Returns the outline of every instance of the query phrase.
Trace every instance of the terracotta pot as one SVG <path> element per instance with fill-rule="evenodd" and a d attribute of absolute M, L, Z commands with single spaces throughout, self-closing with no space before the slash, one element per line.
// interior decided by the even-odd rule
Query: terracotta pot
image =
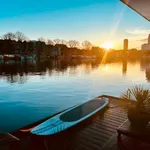
<path fill-rule="evenodd" d="M 128 118 L 132 126 L 137 127 L 143 128 L 147 126 L 150 120 L 150 115 L 145 113 L 139 113 L 135 108 L 132 108 L 128 109 Z"/>

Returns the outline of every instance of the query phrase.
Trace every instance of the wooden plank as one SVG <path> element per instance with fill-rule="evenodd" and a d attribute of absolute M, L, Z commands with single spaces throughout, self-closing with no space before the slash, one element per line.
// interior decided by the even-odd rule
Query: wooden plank
<path fill-rule="evenodd" d="M 106 142 L 108 139 L 102 137 L 102 136 L 92 132 L 88 131 L 84 131 L 86 130 L 82 131 L 82 134 L 84 134 L 88 136 L 92 136 L 91 137 L 101 141 L 104 142 Z"/>
<path fill-rule="evenodd" d="M 116 130 L 117 128 L 118 127 L 114 128 L 110 127 L 105 125 L 96 125 L 97 128 L 100 128 L 106 131 L 112 135 Z"/>
<path fill-rule="evenodd" d="M 121 120 L 115 117 L 116 118 L 112 117 L 114 118 L 107 116 L 106 115 L 104 121 L 106 119 L 110 119 L 114 121 L 123 122 L 125 122 L 123 121 L 127 119 L 121 119 Z"/>
<path fill-rule="evenodd" d="M 107 134 L 106 131 L 105 131 L 102 129 L 97 130 L 97 128 L 93 126 L 92 125 L 91 129 L 95 129 L 97 133 L 98 133 L 105 138 L 109 139 L 111 135 Z M 88 129 L 89 129 L 89 128 L 88 127 Z"/>
<path fill-rule="evenodd" d="M 123 112 L 117 113 L 119 112 L 114 112 L 113 115 L 120 117 L 127 117 L 127 113 L 121 113 Z M 113 113 L 106 113 L 107 115 L 111 115 Z"/>
<path fill-rule="evenodd" d="M 81 134 L 80 133 L 79 138 L 82 138 L 89 141 L 89 142 L 94 143 L 99 146 L 101 146 L 105 143 L 104 142 L 99 140 L 99 139 L 94 138 L 90 136 L 87 136 L 87 134 Z"/>
<path fill-rule="evenodd" d="M 102 95 L 98 97 L 105 97 L 110 99 L 111 100 L 115 100 L 120 101 L 126 103 L 128 103 L 128 100 L 120 98 L 121 97 L 117 97 L 109 95 Z"/>
<path fill-rule="evenodd" d="M 126 107 L 122 108 L 118 105 L 114 105 L 113 103 L 110 103 L 110 105 L 113 105 L 109 107 L 109 111 L 122 111 L 126 112 L 127 108 L 126 110 Z"/>
<path fill-rule="evenodd" d="M 104 117 L 108 117 L 113 120 L 113 119 L 116 120 L 124 121 L 126 118 L 127 117 L 121 117 L 123 118 L 116 116 L 111 115 L 107 115 Z"/>
<path fill-rule="evenodd" d="M 111 150 L 116 144 L 117 146 L 117 133 L 116 133 L 104 144 L 102 149 L 105 150 Z"/>
<path fill-rule="evenodd" d="M 117 106 L 113 106 L 109 107 L 108 112 L 110 112 L 113 111 L 111 112 L 118 111 L 124 111 L 124 113 L 126 109 L 125 108 L 121 108 L 118 104 Z M 113 104 L 112 103 L 112 105 L 113 105 Z"/>
<path fill-rule="evenodd" d="M 94 141 L 90 141 L 86 139 L 86 140 L 82 138 L 79 138 L 78 141 L 77 145 L 79 142 L 79 144 L 83 144 L 87 146 L 92 150 L 92 149 L 95 150 L 99 150 L 101 146 L 94 143 L 92 142 Z"/>
<path fill-rule="evenodd" d="M 121 113 L 123 112 L 117 113 L 119 112 L 114 112 L 112 113 L 106 113 L 106 115 L 112 115 L 113 113 L 114 116 L 123 117 L 127 117 L 127 113 Z"/>
<path fill-rule="evenodd" d="M 116 119 L 122 121 L 123 121 L 127 118 L 123 117 L 122 118 L 114 115 L 107 115 L 106 113 L 105 117 L 110 117 L 108 118 Z"/>
<path fill-rule="evenodd" d="M 113 118 L 113 119 L 109 117 L 104 117 L 106 118 L 100 121 L 103 122 L 107 122 L 108 121 L 114 123 L 122 123 L 122 120 L 117 120 Z M 126 119 L 127 119 L 127 118 L 126 117 Z"/>
<path fill-rule="evenodd" d="M 117 113 L 115 114 L 121 114 L 119 113 L 126 115 L 126 111 L 122 110 L 118 109 L 120 110 L 116 109 L 108 109 L 110 110 L 106 112 L 109 113 L 115 113 L 113 114 Z"/>
<path fill-rule="evenodd" d="M 101 123 L 99 122 L 103 123 L 108 124 L 108 123 L 112 125 L 112 126 L 122 124 L 123 121 L 119 120 L 115 120 L 112 118 L 106 118 L 102 120 L 95 120 L 95 122 L 97 122 Z M 125 121 L 127 119 L 126 117 Z"/>
<path fill-rule="evenodd" d="M 107 135 L 111 136 L 113 133 L 103 128 L 99 128 L 99 127 L 93 125 L 91 128 L 95 128 L 97 130 L 94 132 L 98 131 Z"/>
<path fill-rule="evenodd" d="M 105 120 L 100 122 L 103 123 L 107 124 L 109 121 L 109 125 L 115 126 L 113 125 L 119 126 L 123 123 L 121 122 L 114 122 L 111 120 Z"/>
<path fill-rule="evenodd" d="M 120 106 L 120 104 L 116 104 L 112 102 L 108 104 L 110 104 L 109 110 L 110 108 L 110 111 L 113 110 L 111 111 L 116 110 L 121 110 L 126 111 L 127 109 L 126 105 L 125 107 Z"/>
<path fill-rule="evenodd" d="M 100 122 L 101 123 L 93 124 L 93 126 L 97 126 L 95 127 L 100 128 L 106 130 L 108 131 L 106 132 L 109 132 L 111 134 L 115 133 L 113 132 L 116 131 L 117 127 L 113 128 L 115 127 L 110 126 L 107 124 L 103 124 Z"/>
<path fill-rule="evenodd" d="M 88 128 L 89 129 L 83 130 L 84 133 L 84 131 L 89 133 L 92 134 L 93 134 L 98 137 L 103 141 L 105 141 L 109 139 L 109 137 L 106 137 L 102 135 L 103 133 L 96 132 Z"/>
<path fill-rule="evenodd" d="M 107 121 L 103 122 L 102 120 L 101 122 L 97 122 L 100 124 L 109 126 L 110 128 L 114 128 L 114 129 L 122 124 L 122 122 L 119 122 L 113 123 L 109 121 L 105 122 Z M 125 120 L 126 120 L 126 119 L 125 118 Z"/>

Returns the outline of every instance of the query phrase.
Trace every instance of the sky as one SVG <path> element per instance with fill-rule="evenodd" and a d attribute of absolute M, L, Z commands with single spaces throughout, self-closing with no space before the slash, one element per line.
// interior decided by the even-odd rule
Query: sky
<path fill-rule="evenodd" d="M 52 1 L 52 0 L 9 0 L 1 2 L 0 17 L 0 36 L 8 32 L 13 32 L 20 31 L 24 33 L 29 39 L 34 40 L 40 37 L 44 37 L 46 39 L 52 39 L 52 40 L 57 38 L 67 40 L 77 40 L 81 42 L 87 40 L 91 42 L 96 46 L 101 46 L 103 43 L 108 42 L 113 43 L 115 49 L 121 49 L 123 45 L 123 39 L 128 38 L 129 40 L 129 48 L 140 48 L 142 43 L 146 43 L 148 35 L 150 32 L 150 23 L 138 14 L 126 6 L 118 0 L 56 0 Z"/>

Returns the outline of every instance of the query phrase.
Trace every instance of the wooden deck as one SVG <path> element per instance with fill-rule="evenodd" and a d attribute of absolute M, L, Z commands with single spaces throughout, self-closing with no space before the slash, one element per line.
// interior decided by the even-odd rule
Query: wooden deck
<path fill-rule="evenodd" d="M 85 126 L 77 132 L 71 135 L 68 139 L 65 146 L 65 143 L 64 145 L 64 149 L 71 150 L 126 150 L 126 149 L 130 150 L 139 149 L 143 150 L 150 149 L 150 145 L 148 144 L 143 143 L 128 137 L 124 136 L 123 135 L 122 142 L 118 144 L 117 137 L 117 128 L 123 124 L 127 119 L 127 115 L 126 110 L 127 102 L 125 101 L 121 101 L 120 99 L 116 99 L 109 97 L 110 101 L 109 107 L 104 114 L 102 114 L 97 117 L 93 120 L 91 124 Z M 57 145 L 58 142 L 57 140 L 54 145 Z M 58 149 L 58 147 L 57 146 L 53 149 Z"/>
<path fill-rule="evenodd" d="M 76 132 L 76 137 L 74 141 L 71 143 L 73 143 L 71 149 L 80 150 L 80 149 L 89 150 L 96 150 L 105 149 L 110 142 L 116 135 L 116 129 L 123 123 L 127 120 L 126 107 L 127 102 L 122 102 L 119 100 L 117 100 L 110 98 L 110 102 L 109 107 L 106 112 L 102 115 L 99 116 L 93 120 L 92 124 L 88 125 L 81 130 L 77 133 Z"/>
<path fill-rule="evenodd" d="M 74 132 L 69 132 L 62 136 L 53 138 L 54 139 L 47 139 L 47 146 L 48 146 L 50 150 L 60 150 L 58 149 L 65 150 L 124 150 L 129 149 L 127 150 L 134 149 L 139 149 L 143 150 L 150 149 L 150 144 L 143 143 L 141 142 L 125 136 L 123 136 L 122 141 L 123 142 L 118 143 L 116 129 L 121 125 L 127 120 L 127 115 L 126 110 L 127 102 L 122 100 L 109 97 L 110 100 L 109 107 L 104 113 L 99 115 L 95 118 L 90 123 L 85 125 L 81 128 L 76 129 Z M 27 147 L 25 148 L 23 147 L 25 146 L 21 146 L 20 145 L 18 149 L 22 150 L 34 150 L 44 150 L 44 143 L 43 145 L 39 138 L 38 141 L 34 141 L 34 140 L 27 146 L 27 142 L 26 138 L 21 139 L 22 143 Z"/>

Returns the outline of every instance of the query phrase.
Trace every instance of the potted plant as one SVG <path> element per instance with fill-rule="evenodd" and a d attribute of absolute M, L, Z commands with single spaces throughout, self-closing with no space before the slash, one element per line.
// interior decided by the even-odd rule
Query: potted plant
<path fill-rule="evenodd" d="M 147 123 L 148 124 L 150 120 L 150 91 L 149 89 L 145 89 L 141 86 L 135 86 L 131 88 L 130 88 L 121 95 L 121 98 L 128 100 L 129 100 L 128 107 L 128 118 L 131 123 L 132 126 L 139 127 L 146 127 Z"/>

